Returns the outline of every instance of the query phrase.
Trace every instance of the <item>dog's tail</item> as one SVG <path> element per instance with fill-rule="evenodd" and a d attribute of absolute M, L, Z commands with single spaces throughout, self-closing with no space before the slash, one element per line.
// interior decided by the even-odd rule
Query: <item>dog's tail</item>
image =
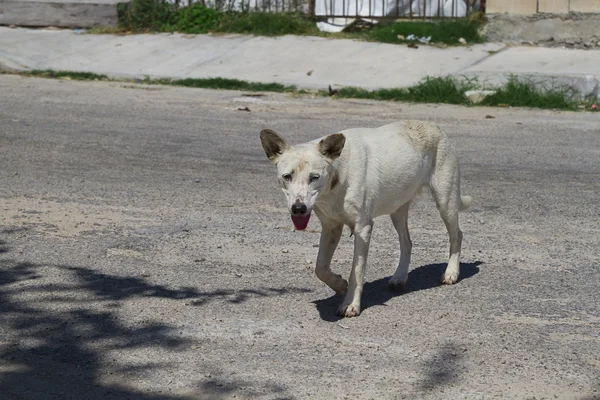
<path fill-rule="evenodd" d="M 461 196 L 461 200 L 460 211 L 464 211 L 468 209 L 471 205 L 472 201 L 472 197 L 470 196 Z"/>

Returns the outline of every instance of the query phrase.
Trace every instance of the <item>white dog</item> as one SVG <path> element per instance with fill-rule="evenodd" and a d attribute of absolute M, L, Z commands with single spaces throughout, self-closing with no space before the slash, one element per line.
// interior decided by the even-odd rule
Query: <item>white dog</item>
<path fill-rule="evenodd" d="M 402 121 L 372 129 L 364 128 L 350 129 L 303 144 L 291 146 L 278 134 L 271 130 L 262 130 L 260 136 L 262 145 L 269 159 L 277 165 L 279 182 L 286 196 L 293 223 L 298 230 L 306 229 L 312 210 L 323 224 L 315 272 L 318 278 L 339 294 L 347 293 L 337 313 L 348 317 L 359 316 L 365 269 L 374 218 L 389 213 L 399 236 L 401 253 L 398 267 L 389 282 L 391 286 L 403 289 L 407 281 L 412 245 L 409 234 L 407 221 L 409 206 L 422 187 L 429 186 L 449 234 L 450 244 L 450 259 L 440 282 L 453 285 L 458 280 L 462 233 L 459 227 L 458 212 L 469 207 L 472 198 L 460 195 L 460 175 L 458 157 L 448 139 L 435 124 L 421 121 Z M 354 233 L 354 257 L 349 282 L 331 271 L 330 263 L 341 236 L 344 224 Z"/>

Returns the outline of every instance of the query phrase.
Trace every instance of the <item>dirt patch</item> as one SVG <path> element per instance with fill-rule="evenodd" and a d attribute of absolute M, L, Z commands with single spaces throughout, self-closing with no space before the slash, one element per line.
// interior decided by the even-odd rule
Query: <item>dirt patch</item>
<path fill-rule="evenodd" d="M 68 202 L 57 199 L 50 199 L 27 197 L 2 198 L 0 224 L 5 226 L 26 227 L 42 233 L 66 237 L 89 233 L 101 233 L 107 231 L 113 231 L 119 228 L 136 226 L 140 224 L 153 224 L 152 218 L 145 212 L 139 209 L 112 207 L 89 203 Z"/>

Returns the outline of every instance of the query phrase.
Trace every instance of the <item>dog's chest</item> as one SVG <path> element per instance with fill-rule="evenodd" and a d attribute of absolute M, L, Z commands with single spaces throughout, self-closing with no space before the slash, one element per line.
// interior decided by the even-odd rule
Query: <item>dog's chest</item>
<path fill-rule="evenodd" d="M 330 196 L 324 198 L 320 198 L 317 202 L 315 206 L 318 210 L 320 214 L 329 219 L 346 225 L 353 229 L 358 214 L 355 207 L 342 199 L 338 199 Z"/>

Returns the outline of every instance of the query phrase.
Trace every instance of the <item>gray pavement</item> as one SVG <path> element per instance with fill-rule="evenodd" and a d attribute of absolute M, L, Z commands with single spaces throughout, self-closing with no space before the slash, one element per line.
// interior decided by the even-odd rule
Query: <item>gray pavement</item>
<path fill-rule="evenodd" d="M 600 51 L 594 51 L 523 47 L 509 47 L 496 43 L 444 49 L 428 46 L 411 49 L 406 46 L 345 40 L 290 36 L 271 38 L 235 35 L 191 35 L 171 34 L 117 35 L 92 35 L 66 30 L 59 31 L 45 30 L 11 29 L 0 26 L 0 68 L 21 70 L 36 69 L 48 69 L 92 72 L 117 77 L 142 77 L 195 78 L 219 77 L 261 82 L 277 82 L 312 89 L 323 89 L 329 86 L 355 86 L 368 89 L 412 86 L 425 76 L 443 76 L 448 75 L 478 77 L 483 81 L 495 84 L 503 82 L 512 74 L 543 82 L 567 83 L 577 87 L 582 95 L 600 95 Z"/>
<path fill-rule="evenodd" d="M 598 118 L 596 114 L 353 101 L 275 94 L 248 97 L 242 93 L 100 82 L 80 82 L 26 78 L 0 75 L 0 293 L 0 391 L 3 399 L 162 399 L 598 399 L 600 387 L 599 301 L 600 217 Z M 313 274 L 320 226 L 314 218 L 306 232 L 294 232 L 272 166 L 261 149 L 257 132 L 266 127 L 282 132 L 293 144 L 353 126 L 376 126 L 402 118 L 435 120 L 448 134 L 461 159 L 464 193 L 474 197 L 474 206 L 460 217 L 464 234 L 461 282 L 450 287 L 436 284 L 447 259 L 448 239 L 436 209 L 426 192 L 411 210 L 409 225 L 414 246 L 407 292 L 400 294 L 386 289 L 398 259 L 398 239 L 388 218 L 377 218 L 368 264 L 361 317 L 339 321 L 334 313 L 339 300 Z M 333 269 L 347 277 L 352 257 L 352 240 L 346 231 L 334 260 Z"/>

